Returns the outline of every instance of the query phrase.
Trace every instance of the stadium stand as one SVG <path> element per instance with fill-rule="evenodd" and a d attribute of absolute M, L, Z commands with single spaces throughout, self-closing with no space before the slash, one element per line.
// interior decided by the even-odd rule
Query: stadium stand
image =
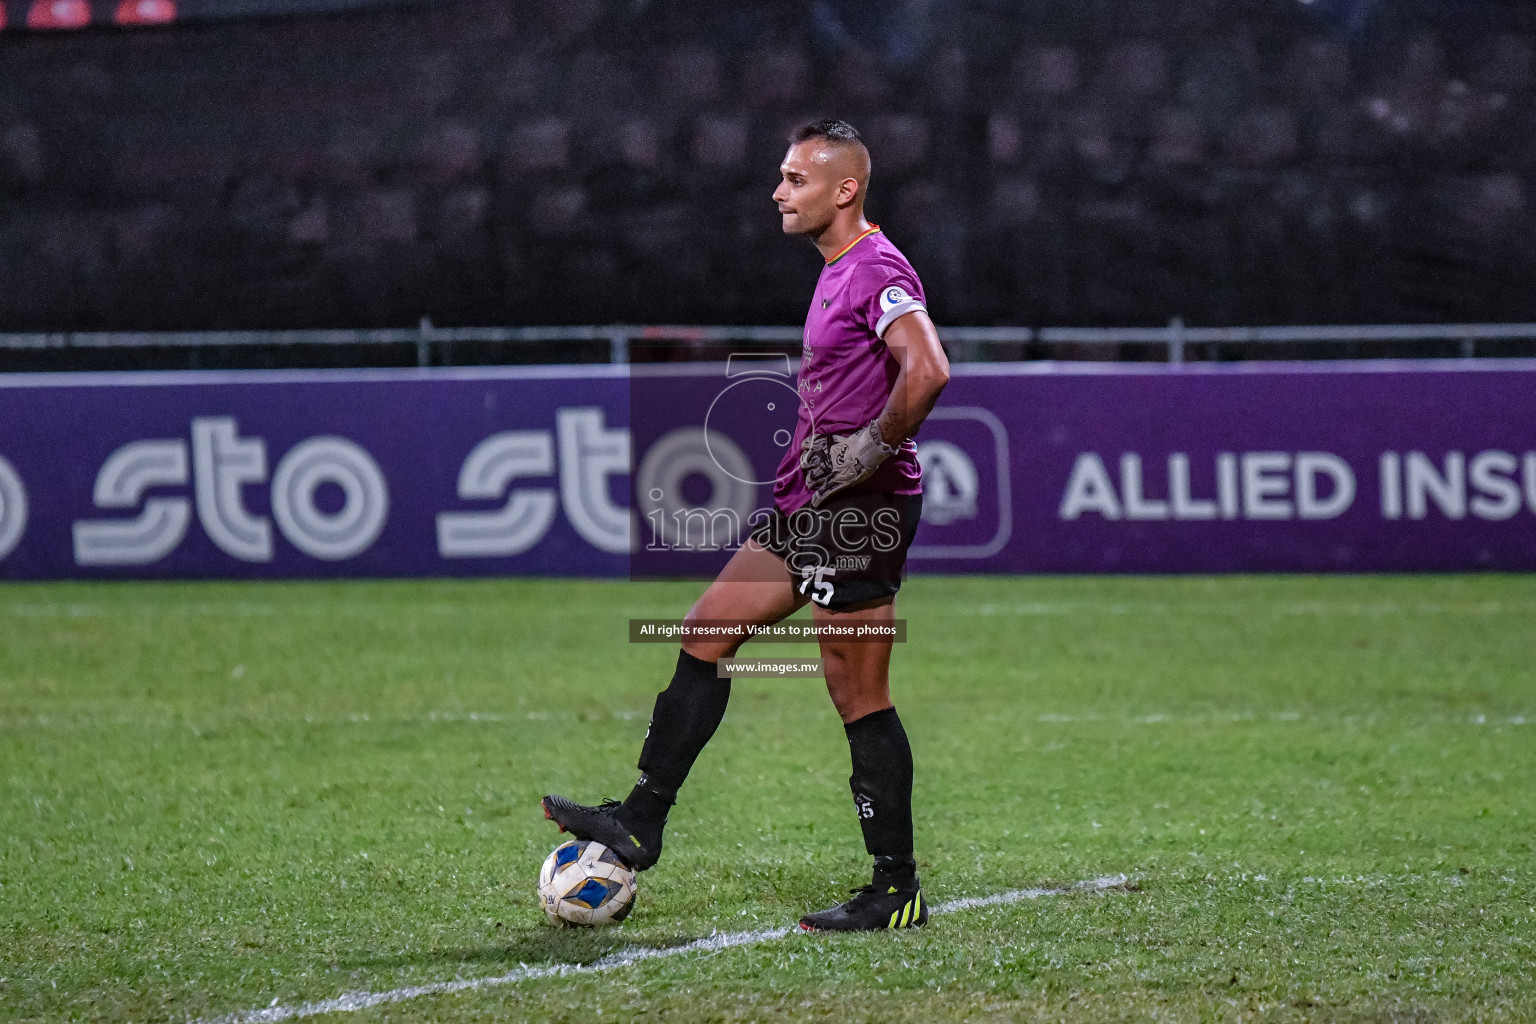
<path fill-rule="evenodd" d="M 7 330 L 254 328 L 570 322 L 797 322 L 816 267 L 795 242 L 780 237 L 768 198 L 787 128 L 813 115 L 844 114 L 864 127 L 876 156 L 871 211 L 923 271 L 939 319 L 963 324 L 1190 324 L 1529 320 L 1533 318 L 1536 18 L 1518 5 L 1470 4 L 1450 20 L 1425 3 L 1388 5 L 1365 27 L 1317 17 L 1303 5 L 1249 0 L 1124 0 L 874 4 L 856 0 L 719 5 L 681 0 L 466 0 L 305 18 L 211 23 L 152 29 L 0 34 L 0 321 Z"/>

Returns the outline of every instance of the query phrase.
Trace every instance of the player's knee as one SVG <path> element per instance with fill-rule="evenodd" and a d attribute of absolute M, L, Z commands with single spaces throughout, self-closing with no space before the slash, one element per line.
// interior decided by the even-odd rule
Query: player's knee
<path fill-rule="evenodd" d="M 878 682 L 874 664 L 869 657 L 868 645 L 824 642 L 821 646 L 821 655 L 829 684 L 835 679 L 840 686 L 856 688 Z"/>
<path fill-rule="evenodd" d="M 839 717 L 845 724 L 859 717 L 855 703 L 848 701 L 840 701 L 835 698 L 833 699 L 834 709 Z"/>
<path fill-rule="evenodd" d="M 695 629 L 709 621 L 705 616 L 701 614 L 697 603 L 684 618 L 683 622 L 685 638 L 681 645 L 683 650 L 693 657 L 704 661 L 713 662 L 733 656 L 743 641 L 739 640 L 720 640 L 696 637 L 692 635 Z"/>
<path fill-rule="evenodd" d="M 857 650 L 856 646 L 848 644 L 839 639 L 824 637 L 820 643 L 820 653 L 826 663 L 849 664 Z M 833 625 L 841 625 L 841 623 L 833 623 Z"/>
<path fill-rule="evenodd" d="M 717 643 L 686 641 L 681 646 L 684 651 L 693 657 L 706 662 L 717 662 L 723 658 L 728 658 L 734 655 L 739 645 L 724 645 Z"/>
<path fill-rule="evenodd" d="M 854 699 L 864 687 L 846 652 L 827 650 L 823 650 L 822 654 L 824 674 L 829 694 L 835 704 L 840 706 L 840 702 Z"/>
<path fill-rule="evenodd" d="M 835 708 L 840 715 L 846 717 L 846 712 L 855 702 L 856 695 L 846 683 L 834 679 L 832 673 L 828 672 L 827 677 L 827 687 L 829 696 Z"/>
<path fill-rule="evenodd" d="M 845 724 L 891 705 L 888 689 L 884 686 L 845 681 L 835 684 L 829 677 L 828 692 L 835 709 Z"/>
<path fill-rule="evenodd" d="M 741 645 L 741 641 L 717 640 L 688 637 L 681 644 L 683 650 L 693 657 L 708 662 L 716 662 L 723 658 L 732 657 Z M 685 626 L 690 625 L 689 620 L 685 619 Z"/>

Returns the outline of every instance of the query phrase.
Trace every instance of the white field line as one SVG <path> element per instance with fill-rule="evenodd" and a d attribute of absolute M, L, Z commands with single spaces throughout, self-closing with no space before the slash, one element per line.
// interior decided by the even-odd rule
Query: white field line
<path fill-rule="evenodd" d="M 515 984 L 536 979 L 594 973 L 628 966 L 642 961 L 672 957 L 695 952 L 716 952 L 733 947 L 754 945 L 782 938 L 797 930 L 789 926 L 750 932 L 717 933 L 682 945 L 661 948 L 633 947 L 615 952 L 587 964 L 525 965 L 498 976 L 440 982 L 379 992 L 357 991 L 326 1000 L 288 1006 L 274 1005 L 196 1022 L 192 1024 L 266 1024 L 330 1013 L 350 1012 L 427 996 L 458 993 Z M 1100 891 L 1124 886 L 1128 880 L 1126 875 L 1105 876 L 1060 888 L 1036 888 L 1006 891 L 995 895 L 957 899 L 932 907 L 931 913 L 940 914 L 1086 891 Z"/>

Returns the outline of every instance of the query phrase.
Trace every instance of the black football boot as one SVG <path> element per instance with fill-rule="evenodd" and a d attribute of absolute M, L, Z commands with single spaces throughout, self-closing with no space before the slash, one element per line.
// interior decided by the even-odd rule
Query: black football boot
<path fill-rule="evenodd" d="M 852 899 L 838 906 L 802 917 L 799 923 L 801 929 L 808 932 L 879 930 L 918 927 L 926 924 L 930 910 L 924 900 L 915 874 L 904 871 L 905 878 L 889 876 L 877 866 L 874 882 L 853 891 Z"/>
<path fill-rule="evenodd" d="M 648 869 L 658 861 L 662 847 L 662 825 L 638 823 L 632 828 L 618 817 L 620 802 L 609 800 L 598 806 L 580 805 L 560 795 L 547 795 L 542 800 L 545 817 L 556 822 L 562 832 L 568 832 L 579 839 L 595 841 L 609 848 L 628 866 L 637 872 Z"/>

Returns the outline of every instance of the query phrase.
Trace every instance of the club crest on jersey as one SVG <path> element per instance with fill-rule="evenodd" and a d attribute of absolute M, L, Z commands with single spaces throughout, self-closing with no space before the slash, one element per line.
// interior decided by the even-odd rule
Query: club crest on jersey
<path fill-rule="evenodd" d="M 893 285 L 888 287 L 881 293 L 880 302 L 882 312 L 888 312 L 902 304 L 912 301 L 912 297 L 900 286 Z"/>

